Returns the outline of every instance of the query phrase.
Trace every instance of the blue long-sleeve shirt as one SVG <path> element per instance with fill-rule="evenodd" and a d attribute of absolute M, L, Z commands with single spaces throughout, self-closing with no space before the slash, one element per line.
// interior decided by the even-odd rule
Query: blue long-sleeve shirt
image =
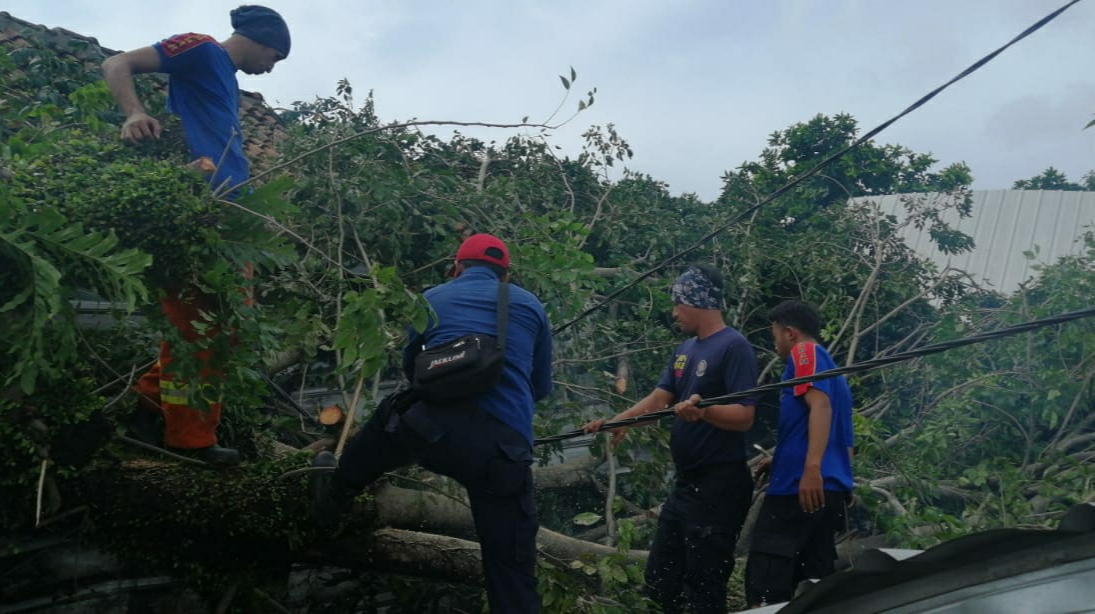
<path fill-rule="evenodd" d="M 525 436 L 531 444 L 533 440 L 532 421 L 535 403 L 552 392 L 552 346 L 551 329 L 544 307 L 536 296 L 520 287 L 511 284 L 509 295 L 509 319 L 503 373 L 497 386 L 473 400 L 477 406 Z M 405 373 L 413 372 L 414 357 L 425 347 L 432 348 L 462 336 L 476 333 L 497 336 L 497 304 L 498 276 L 487 267 L 473 267 L 465 270 L 459 277 L 425 292 L 425 296 L 435 313 L 422 335 L 411 329 L 408 333 L 408 343 L 402 356 Z"/>

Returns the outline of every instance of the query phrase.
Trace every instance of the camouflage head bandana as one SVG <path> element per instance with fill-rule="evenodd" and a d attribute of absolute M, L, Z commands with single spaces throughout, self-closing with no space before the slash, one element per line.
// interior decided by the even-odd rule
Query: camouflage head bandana
<path fill-rule="evenodd" d="M 674 304 L 681 304 L 700 309 L 718 310 L 722 308 L 722 293 L 697 267 L 691 266 L 675 280 L 670 291 Z"/>

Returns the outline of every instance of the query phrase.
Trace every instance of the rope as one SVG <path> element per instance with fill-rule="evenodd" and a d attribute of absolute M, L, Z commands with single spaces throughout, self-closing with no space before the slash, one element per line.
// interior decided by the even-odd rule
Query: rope
<path fill-rule="evenodd" d="M 747 390 L 701 400 L 696 406 L 703 408 L 745 399 L 754 399 L 762 394 L 788 387 L 829 378 L 840 375 L 869 371 L 920 357 L 943 352 L 960 347 L 986 342 L 1072 321 L 1095 316 L 1095 307 L 1091 307 L 997 329 L 992 331 L 928 345 L 901 353 L 885 356 L 807 376 L 785 380 Z M 672 409 L 664 409 L 633 418 L 603 424 L 599 431 L 652 422 L 675 414 Z M 570 439 L 587 434 L 582 429 L 535 440 L 534 446 Z"/>
<path fill-rule="evenodd" d="M 681 251 L 668 257 L 648 271 L 587 309 L 571 320 L 555 328 L 553 334 L 562 332 L 605 306 L 631 288 L 695 250 L 716 236 L 724 232 L 769 203 L 790 191 L 806 180 L 817 174 L 831 163 L 864 144 L 896 122 L 925 104 L 947 88 L 978 70 L 1007 49 L 1048 24 L 1081 0 L 1072 0 L 1065 5 L 1039 20 L 1004 45 L 978 60 L 953 78 L 922 97 L 897 115 L 879 125 L 846 147 L 831 155 L 742 212 L 723 225 L 714 229 Z"/>

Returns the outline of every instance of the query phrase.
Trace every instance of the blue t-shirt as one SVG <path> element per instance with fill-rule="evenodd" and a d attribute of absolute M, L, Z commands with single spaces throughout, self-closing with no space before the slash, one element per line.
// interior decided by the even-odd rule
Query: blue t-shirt
<path fill-rule="evenodd" d="M 249 178 L 249 164 L 243 153 L 243 140 L 239 117 L 239 89 L 236 77 L 236 68 L 227 51 L 213 38 L 204 34 L 188 33 L 174 36 L 153 45 L 160 57 L 162 72 L 169 74 L 168 110 L 180 117 L 192 158 L 209 157 L 219 170 L 210 179 L 211 186 L 216 189 L 226 182 L 230 188 L 245 181 Z"/>
<path fill-rule="evenodd" d="M 526 437 L 531 446 L 533 441 L 532 422 L 535 403 L 552 392 L 552 341 L 550 324 L 543 306 L 536 296 L 524 289 L 511 284 L 509 296 L 509 321 L 507 331 L 504 369 L 498 386 L 475 399 L 476 405 Z M 404 351 L 403 364 L 405 372 L 412 373 L 414 357 L 425 347 L 430 348 L 446 343 L 462 336 L 476 333 L 497 336 L 497 304 L 498 276 L 486 267 L 467 268 L 458 278 L 426 291 L 424 295 L 436 314 L 436 321 L 432 318 L 422 336 L 411 329 L 408 333 L 408 344 Z"/>
<path fill-rule="evenodd" d="M 799 482 L 802 476 L 808 448 L 808 433 L 809 411 L 804 396 L 810 388 L 822 391 L 829 397 L 832 413 L 829 439 L 822 460 L 821 469 L 825 491 L 850 492 L 854 486 L 849 448 L 855 446 L 852 419 L 853 398 L 845 376 L 835 377 L 781 389 L 781 394 L 778 439 L 772 462 L 770 480 L 767 493 L 773 495 L 797 495 Z M 835 363 L 825 348 L 814 343 L 805 342 L 795 345 L 788 357 L 783 380 L 812 375 L 836 368 Z"/>
<path fill-rule="evenodd" d="M 678 401 L 686 399 L 695 394 L 708 398 L 756 388 L 758 373 L 755 355 L 751 345 L 737 330 L 728 327 L 701 340 L 694 337 L 681 344 L 675 351 L 657 386 L 673 394 Z M 746 457 L 745 437 L 742 432 L 721 429 L 703 421 L 689 422 L 675 417 L 670 440 L 671 454 L 678 471 L 699 469 L 711 465 L 743 461 Z M 756 406 L 755 398 L 734 401 L 743 405 Z"/>

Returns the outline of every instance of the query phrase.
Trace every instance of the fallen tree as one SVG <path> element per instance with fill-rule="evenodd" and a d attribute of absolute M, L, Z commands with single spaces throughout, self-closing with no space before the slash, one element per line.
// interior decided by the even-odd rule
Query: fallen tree
<path fill-rule="evenodd" d="M 59 484 L 66 509 L 86 505 L 88 521 L 95 527 L 93 540 L 109 545 L 136 546 L 155 558 L 172 551 L 196 561 L 231 561 L 246 551 L 253 564 L 323 561 L 362 570 L 400 571 L 461 582 L 479 582 L 478 546 L 468 540 L 475 536 L 470 510 L 459 494 L 444 494 L 444 486 L 418 490 L 394 483 L 423 484 L 422 479 L 381 481 L 369 494 L 358 499 L 342 530 L 332 539 L 323 538 L 313 528 L 308 517 L 306 476 L 281 477 L 285 472 L 307 465 L 308 454 L 295 454 L 253 463 L 231 470 L 216 470 L 138 457 L 82 473 L 77 479 Z M 537 538 L 541 551 L 553 561 L 590 561 L 616 554 L 618 550 L 542 528 Z M 639 550 L 624 553 L 625 560 L 641 564 L 647 553 Z"/>

